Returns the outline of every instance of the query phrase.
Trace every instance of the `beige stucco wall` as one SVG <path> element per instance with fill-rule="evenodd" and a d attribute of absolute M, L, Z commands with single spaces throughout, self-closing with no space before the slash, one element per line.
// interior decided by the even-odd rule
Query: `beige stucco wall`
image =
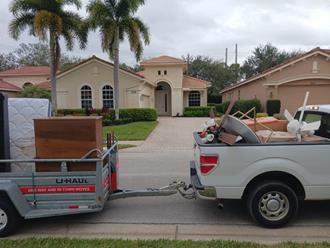
<path fill-rule="evenodd" d="M 18 76 L 12 77 L 14 76 L 7 77 L 3 76 L 1 77 L 3 80 L 15 85 L 21 88 L 22 88 L 23 85 L 28 82 L 33 84 L 37 84 L 41 82 L 46 81 L 49 76 L 50 75 L 46 76 L 45 75 L 43 76 Z"/>
<path fill-rule="evenodd" d="M 107 64 L 94 60 L 92 60 L 87 63 L 72 71 L 64 74 L 58 78 L 57 83 L 58 104 L 58 108 L 81 108 L 81 101 L 80 90 L 83 85 L 89 85 L 92 89 L 92 104 L 94 108 L 102 108 L 102 87 L 106 85 L 110 85 L 114 88 L 113 81 L 113 67 Z M 149 97 L 150 101 L 153 99 L 153 90 L 151 90 L 152 86 L 145 84 L 143 79 L 138 78 L 126 73 L 121 70 L 119 78 L 119 90 L 120 94 L 119 107 L 123 108 L 140 107 L 140 99 L 141 92 Z M 153 106 L 153 102 L 151 102 L 147 105 Z"/>
<path fill-rule="evenodd" d="M 166 65 L 160 65 L 156 66 L 154 65 L 152 66 L 145 66 L 144 76 L 151 82 L 157 85 L 157 83 L 161 82 L 165 82 L 169 84 L 171 88 L 171 112 L 173 116 L 178 115 L 176 114 L 182 115 L 183 111 L 183 100 L 184 102 L 183 96 L 182 83 L 183 79 L 184 65 L 174 65 L 170 66 Z M 161 71 L 161 75 L 158 75 L 158 71 Z M 164 70 L 168 73 L 165 75 Z"/>
<path fill-rule="evenodd" d="M 276 99 L 280 99 L 282 107 L 281 112 L 282 114 L 286 107 L 289 111 L 294 112 L 296 108 L 302 105 L 303 97 L 307 91 L 310 91 L 310 104 L 325 103 L 330 103 L 330 62 L 324 55 L 315 55 L 298 62 L 255 81 L 241 86 L 222 94 L 223 101 L 227 101 L 231 99 L 231 96 L 234 100 L 243 99 L 252 99 L 256 97 L 261 101 L 264 111 L 266 111 L 266 101 L 271 98 Z M 267 84 L 272 84 L 271 86 L 267 86 Z"/>

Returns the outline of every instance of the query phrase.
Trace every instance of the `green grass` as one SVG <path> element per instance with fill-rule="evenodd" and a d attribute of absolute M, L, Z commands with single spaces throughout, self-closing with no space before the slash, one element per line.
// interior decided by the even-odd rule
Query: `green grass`
<path fill-rule="evenodd" d="M 276 248 L 317 248 L 330 247 L 330 243 L 299 243 L 289 242 L 272 245 L 260 245 L 255 243 L 231 241 L 193 241 L 161 240 L 111 240 L 97 239 L 93 240 L 63 239 L 34 239 L 0 240 L 0 247 L 3 248 L 53 248 L 93 248 L 122 248 L 120 247 L 129 248 L 145 248 L 147 247 L 158 248 L 210 248 L 214 247 L 221 248 L 261 248 L 265 247 Z"/>
<path fill-rule="evenodd" d="M 119 144 L 118 147 L 119 151 L 121 149 L 123 149 L 129 148 L 136 147 L 136 145 L 128 144 Z"/>
<path fill-rule="evenodd" d="M 157 123 L 156 121 L 149 121 L 147 122 L 135 122 L 123 125 L 122 125 L 103 127 L 103 136 L 106 137 L 106 133 L 110 133 L 110 132 L 114 131 L 115 135 L 120 141 L 131 140 L 131 141 L 138 140 L 145 140 L 154 129 L 156 127 Z"/>

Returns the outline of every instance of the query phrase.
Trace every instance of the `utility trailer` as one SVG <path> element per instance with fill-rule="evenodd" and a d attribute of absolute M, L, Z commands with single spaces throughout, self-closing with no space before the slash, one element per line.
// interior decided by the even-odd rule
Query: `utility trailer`
<path fill-rule="evenodd" d="M 174 181 L 167 186 L 160 188 L 150 188 L 143 190 L 121 190 L 117 189 L 118 164 L 118 148 L 116 141 L 110 148 L 105 151 L 97 158 L 92 159 L 88 158 L 74 159 L 42 159 L 20 160 L 0 160 L 0 166 L 4 164 L 21 163 L 61 163 L 61 172 L 0 172 L 0 237 L 4 237 L 9 235 L 15 231 L 21 219 L 30 219 L 97 212 L 102 211 L 106 201 L 131 197 L 160 196 L 166 196 L 174 194 L 178 192 L 184 197 L 190 199 L 195 198 L 195 193 L 183 182 L 178 182 Z M 92 163 L 96 163 L 96 171 L 67 171 L 67 163 Z"/>

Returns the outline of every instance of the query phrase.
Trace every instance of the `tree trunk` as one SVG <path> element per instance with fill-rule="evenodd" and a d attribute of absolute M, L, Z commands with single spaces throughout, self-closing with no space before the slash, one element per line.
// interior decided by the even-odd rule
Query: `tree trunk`
<path fill-rule="evenodd" d="M 56 84 L 56 50 L 55 52 L 56 46 L 56 42 L 55 35 L 50 31 L 50 71 L 51 91 L 52 110 L 52 114 L 54 117 L 57 113 L 57 103 Z"/>
<path fill-rule="evenodd" d="M 120 95 L 119 90 L 119 27 L 117 27 L 115 35 L 114 50 L 114 72 L 113 76 L 114 82 L 114 98 L 115 116 L 116 120 L 120 119 L 119 118 L 119 98 L 120 100 L 119 93 Z"/>

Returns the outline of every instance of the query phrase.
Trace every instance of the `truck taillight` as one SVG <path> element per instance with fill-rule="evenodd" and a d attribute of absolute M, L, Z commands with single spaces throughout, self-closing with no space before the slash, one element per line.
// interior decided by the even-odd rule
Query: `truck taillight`
<path fill-rule="evenodd" d="M 210 173 L 217 167 L 218 163 L 218 155 L 200 155 L 200 170 L 202 175 L 206 175 Z"/>

